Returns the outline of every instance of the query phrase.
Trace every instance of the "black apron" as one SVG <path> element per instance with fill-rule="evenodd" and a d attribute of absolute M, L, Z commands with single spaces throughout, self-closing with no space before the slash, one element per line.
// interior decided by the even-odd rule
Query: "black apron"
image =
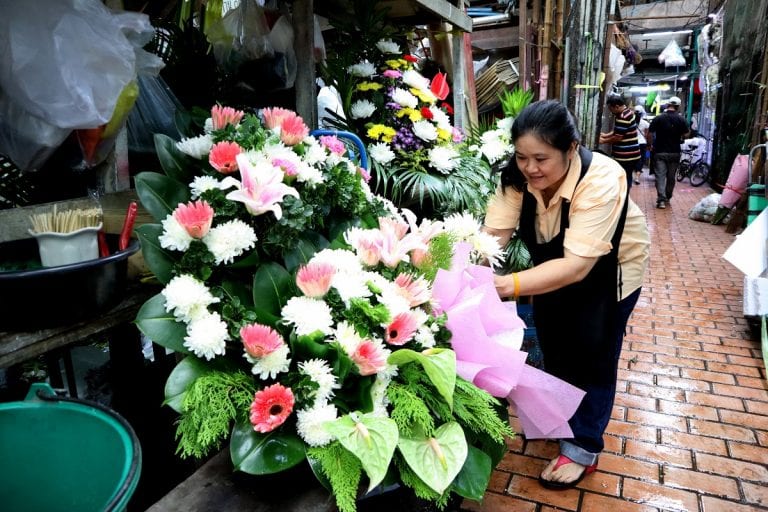
<path fill-rule="evenodd" d="M 583 280 L 551 292 L 535 296 L 533 300 L 533 313 L 536 330 L 544 358 L 544 369 L 549 373 L 579 387 L 610 385 L 616 380 L 616 362 L 619 355 L 616 341 L 617 331 L 618 303 L 617 296 L 618 250 L 625 222 L 628 200 L 627 195 L 616 230 L 611 240 L 612 246 L 610 253 L 599 258 L 593 268 Z M 569 224 L 570 202 L 563 200 L 559 233 L 550 242 L 538 244 L 535 231 L 536 215 L 536 198 L 526 190 L 523 194 L 523 200 L 518 233 L 530 252 L 534 265 L 564 256 L 564 233 Z M 578 183 L 586 175 L 592 160 L 592 152 L 580 146 L 582 166 Z"/>

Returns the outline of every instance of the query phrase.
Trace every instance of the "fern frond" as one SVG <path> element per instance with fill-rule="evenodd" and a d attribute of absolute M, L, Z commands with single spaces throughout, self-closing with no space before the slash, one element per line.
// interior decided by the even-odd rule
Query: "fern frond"
<path fill-rule="evenodd" d="M 362 467 L 358 458 L 346 449 L 337 441 L 322 447 L 312 447 L 307 450 L 307 456 L 318 461 L 322 472 L 328 479 L 331 485 L 339 512 L 356 512 L 357 495 L 362 473 Z"/>

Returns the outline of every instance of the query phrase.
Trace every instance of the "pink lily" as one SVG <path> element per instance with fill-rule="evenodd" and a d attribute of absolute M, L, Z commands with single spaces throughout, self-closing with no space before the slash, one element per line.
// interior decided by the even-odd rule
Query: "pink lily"
<path fill-rule="evenodd" d="M 284 172 L 265 161 L 260 161 L 255 164 L 251 163 L 246 155 L 241 152 L 236 158 L 242 178 L 242 183 L 233 180 L 238 189 L 227 194 L 226 199 L 243 202 L 250 214 L 257 216 L 272 210 L 277 220 L 281 218 L 282 210 L 280 205 L 284 196 L 289 195 L 299 198 L 299 194 L 294 188 L 283 184 Z"/>

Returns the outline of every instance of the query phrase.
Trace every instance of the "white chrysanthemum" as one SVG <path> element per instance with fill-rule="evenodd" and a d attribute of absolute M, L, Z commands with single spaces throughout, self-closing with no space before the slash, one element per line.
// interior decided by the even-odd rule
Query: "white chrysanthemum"
<path fill-rule="evenodd" d="M 387 389 L 392 380 L 397 374 L 397 366 L 393 365 L 387 365 L 383 370 L 376 374 L 376 378 L 371 388 L 371 396 L 373 404 L 373 409 L 372 414 L 379 417 L 389 417 L 388 410 L 389 400 L 387 396 Z"/>
<path fill-rule="evenodd" d="M 252 162 L 257 158 L 271 163 L 274 159 L 279 159 L 288 161 L 292 163 L 297 163 L 301 161 L 301 157 L 297 154 L 289 147 L 285 145 L 282 141 L 276 140 L 270 140 L 262 146 L 261 154 L 255 154 L 249 153 L 250 159 Z"/>
<path fill-rule="evenodd" d="M 300 373 L 307 375 L 312 381 L 318 385 L 314 399 L 315 403 L 329 401 L 334 395 L 334 390 L 341 387 L 327 362 L 322 359 L 311 359 L 298 364 Z"/>
<path fill-rule="evenodd" d="M 212 133 L 214 128 L 213 125 L 213 119 L 210 117 L 205 120 L 204 125 L 204 133 L 208 134 Z"/>
<path fill-rule="evenodd" d="M 216 189 L 223 189 L 220 181 L 212 176 L 196 176 L 190 185 L 191 195 L 191 199 L 194 200 L 198 199 L 204 192 Z"/>
<path fill-rule="evenodd" d="M 213 312 L 192 321 L 188 326 L 183 345 L 197 356 L 209 360 L 213 359 L 215 356 L 225 354 L 226 341 L 230 339 L 226 322 L 223 321 L 218 313 Z"/>
<path fill-rule="evenodd" d="M 388 144 L 383 142 L 381 142 L 374 144 L 370 145 L 368 149 L 371 159 L 382 164 L 387 164 L 391 162 L 395 158 L 395 154 L 390 148 Z"/>
<path fill-rule="evenodd" d="M 451 131 L 453 127 L 452 126 L 449 116 L 441 109 L 434 106 L 430 106 L 430 111 L 433 117 L 432 122 L 436 124 L 439 128 L 447 131 Z"/>
<path fill-rule="evenodd" d="M 436 140 L 438 136 L 437 130 L 435 126 L 432 122 L 425 120 L 421 120 L 413 124 L 412 128 L 415 135 L 421 139 L 427 142 L 431 142 Z"/>
<path fill-rule="evenodd" d="M 345 305 L 349 306 L 350 300 L 356 298 L 370 297 L 372 293 L 369 288 L 365 276 L 360 272 L 348 272 L 346 270 L 335 273 L 332 279 L 331 285 L 337 292 Z"/>
<path fill-rule="evenodd" d="M 410 304 L 408 299 L 402 296 L 394 283 L 389 283 L 389 286 L 381 286 L 381 293 L 376 296 L 377 300 L 384 305 L 390 314 L 390 320 L 399 314 L 410 310 Z"/>
<path fill-rule="evenodd" d="M 481 140 L 480 151 L 491 164 L 493 164 L 505 157 L 511 150 L 509 135 L 501 129 L 485 131 L 481 136 Z"/>
<path fill-rule="evenodd" d="M 316 253 L 312 258 L 311 262 L 326 263 L 330 264 L 339 269 L 344 269 L 345 272 L 352 273 L 357 273 L 362 272 L 362 265 L 354 251 L 342 249 L 324 249 Z"/>
<path fill-rule="evenodd" d="M 344 157 L 335 153 L 329 153 L 325 161 L 326 165 L 332 168 L 341 163 L 348 160 Z"/>
<path fill-rule="evenodd" d="M 418 104 L 418 99 L 410 92 L 404 89 L 400 88 L 395 88 L 391 94 L 391 100 L 403 107 L 412 108 L 416 108 Z"/>
<path fill-rule="evenodd" d="M 296 177 L 297 181 L 305 184 L 312 188 L 317 185 L 325 181 L 325 177 L 320 169 L 307 165 L 300 165 L 297 169 L 297 175 Z"/>
<path fill-rule="evenodd" d="M 424 325 L 425 326 L 420 327 L 415 335 L 414 340 L 424 348 L 429 348 L 434 347 L 435 343 L 434 335 L 431 330 L 428 326 Z"/>
<path fill-rule="evenodd" d="M 297 420 L 296 427 L 298 435 L 310 446 L 323 446 L 331 442 L 334 438 L 324 427 L 324 423 L 333 421 L 337 419 L 338 415 L 337 409 L 333 404 L 316 404 L 310 408 L 297 411 Z"/>
<path fill-rule="evenodd" d="M 212 304 L 220 302 L 220 299 L 212 295 L 208 287 L 201 281 L 188 274 L 173 277 L 161 292 L 165 299 L 165 309 L 168 313 L 173 312 L 175 318 L 188 323 L 192 321 L 208 314 L 207 307 Z"/>
<path fill-rule="evenodd" d="M 375 73 L 375 67 L 372 63 L 367 60 L 365 60 L 350 66 L 346 69 L 351 75 L 361 77 L 372 77 Z"/>
<path fill-rule="evenodd" d="M 512 126 L 514 123 L 514 117 L 504 117 L 496 122 L 496 128 L 502 130 L 507 134 L 511 133 Z"/>
<path fill-rule="evenodd" d="M 281 314 L 284 323 L 294 325 L 297 335 L 309 335 L 317 331 L 319 331 L 328 336 L 334 332 L 332 328 L 333 322 L 332 313 L 330 308 L 324 301 L 307 297 L 292 297 L 281 310 Z"/>
<path fill-rule="evenodd" d="M 208 249 L 214 256 L 216 264 L 227 263 L 232 263 L 235 257 L 240 256 L 245 251 L 254 247 L 257 239 L 256 234 L 252 227 L 240 220 L 234 219 L 211 229 L 203 239 Z"/>
<path fill-rule="evenodd" d="M 364 99 L 353 102 L 350 108 L 352 119 L 362 119 L 370 117 L 376 110 L 375 104 L 368 100 Z"/>
<path fill-rule="evenodd" d="M 480 222 L 470 214 L 466 213 L 455 213 L 444 219 L 444 229 L 453 234 L 462 240 L 467 240 L 480 231 Z"/>
<path fill-rule="evenodd" d="M 362 338 L 356 331 L 352 325 L 346 321 L 340 321 L 337 325 L 333 333 L 335 339 L 346 353 L 346 354 L 351 356 L 355 351 L 362 340 Z"/>
<path fill-rule="evenodd" d="M 304 159 L 308 165 L 313 166 L 324 161 L 327 155 L 327 150 L 315 139 L 309 136 L 304 142 L 305 148 L 305 152 L 303 156 Z"/>
<path fill-rule="evenodd" d="M 163 232 L 158 239 L 162 248 L 180 251 L 186 251 L 194 238 L 186 230 L 176 219 L 173 214 L 169 214 L 162 222 Z"/>
<path fill-rule="evenodd" d="M 192 138 L 185 138 L 180 141 L 176 142 L 176 147 L 182 152 L 196 159 L 202 159 L 208 156 L 213 145 L 213 141 L 210 135 L 205 134 Z"/>
<path fill-rule="evenodd" d="M 400 54 L 401 52 L 399 45 L 390 39 L 380 39 L 376 44 L 377 49 L 384 54 Z"/>
<path fill-rule="evenodd" d="M 417 71 L 412 69 L 410 69 L 403 72 L 402 79 L 403 82 L 411 87 L 413 87 L 422 91 L 430 91 L 430 80 Z"/>
<path fill-rule="evenodd" d="M 485 232 L 479 231 L 472 236 L 469 240 L 472 243 L 474 251 L 479 254 L 482 259 L 487 259 L 491 266 L 494 267 L 501 264 L 504 256 L 503 249 L 499 243 L 499 237 L 490 234 Z"/>
<path fill-rule="evenodd" d="M 428 153 L 429 162 L 431 166 L 443 174 L 447 174 L 458 166 L 459 162 L 458 158 L 460 153 L 451 146 L 437 146 L 430 149 Z"/>
<path fill-rule="evenodd" d="M 246 353 L 244 357 L 253 365 L 251 370 L 253 374 L 258 376 L 261 380 L 271 379 L 275 379 L 279 373 L 288 372 L 291 360 L 289 357 L 290 350 L 287 344 L 283 344 L 278 348 L 261 358 L 255 358 Z"/>

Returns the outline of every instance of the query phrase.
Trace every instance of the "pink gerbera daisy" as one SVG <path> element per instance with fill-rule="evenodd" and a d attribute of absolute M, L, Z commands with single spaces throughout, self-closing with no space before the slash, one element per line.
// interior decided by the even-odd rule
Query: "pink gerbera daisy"
<path fill-rule="evenodd" d="M 397 315 L 391 323 L 386 328 L 385 339 L 387 343 L 398 346 L 403 345 L 411 339 L 419 328 L 419 323 L 415 317 L 409 312 L 404 312 Z"/>
<path fill-rule="evenodd" d="M 331 286 L 331 281 L 337 269 L 331 264 L 324 262 L 311 262 L 306 265 L 301 267 L 297 273 L 296 282 L 298 286 L 305 296 L 315 298 L 323 297 L 327 293 Z"/>
<path fill-rule="evenodd" d="M 222 141 L 213 145 L 209 154 L 209 163 L 219 172 L 223 174 L 230 174 L 235 172 L 239 169 L 236 160 L 237 155 L 241 153 L 242 149 L 237 143 L 228 141 Z"/>
<path fill-rule="evenodd" d="M 398 288 L 398 293 L 407 299 L 410 307 L 415 307 L 424 303 L 430 299 L 429 286 L 428 282 L 421 277 L 414 278 L 414 276 L 404 273 L 400 273 L 394 281 Z"/>
<path fill-rule="evenodd" d="M 259 324 L 249 324 L 241 328 L 240 332 L 240 336 L 246 351 L 249 355 L 255 358 L 261 358 L 273 352 L 282 346 L 284 343 L 282 336 L 270 327 Z"/>
<path fill-rule="evenodd" d="M 386 368 L 386 364 L 389 353 L 380 343 L 375 343 L 367 338 L 359 343 L 354 353 L 351 355 L 351 359 L 356 363 L 360 375 L 364 376 L 376 374 Z"/>
<path fill-rule="evenodd" d="M 266 433 L 271 431 L 283 424 L 291 413 L 293 409 L 295 402 L 294 396 L 292 390 L 277 383 L 256 392 L 250 410 L 250 421 L 255 431 L 262 433 Z"/>
<path fill-rule="evenodd" d="M 262 114 L 265 126 L 269 129 L 275 129 L 281 127 L 284 120 L 291 116 L 296 116 L 295 112 L 290 110 L 278 107 L 274 107 L 270 108 L 266 108 L 262 110 Z"/>
<path fill-rule="evenodd" d="M 279 158 L 272 159 L 272 165 L 279 168 L 284 172 L 287 177 L 293 177 L 297 175 L 298 171 L 297 167 L 295 163 L 288 160 Z"/>
<path fill-rule="evenodd" d="M 223 129 L 229 124 L 237 126 L 244 115 L 244 111 L 237 110 L 231 107 L 223 107 L 217 104 L 212 107 L 211 114 L 213 129 Z"/>
<path fill-rule="evenodd" d="M 214 211 L 212 207 L 204 200 L 192 202 L 185 204 L 181 204 L 174 210 L 173 215 L 176 220 L 187 232 L 192 238 L 201 239 L 207 234 L 211 227 Z"/>
<path fill-rule="evenodd" d="M 284 118 L 280 126 L 281 130 L 280 134 L 280 138 L 283 143 L 289 146 L 295 145 L 304 140 L 309 135 L 309 129 L 306 125 L 301 117 L 294 113 L 292 114 L 294 115 Z"/>

